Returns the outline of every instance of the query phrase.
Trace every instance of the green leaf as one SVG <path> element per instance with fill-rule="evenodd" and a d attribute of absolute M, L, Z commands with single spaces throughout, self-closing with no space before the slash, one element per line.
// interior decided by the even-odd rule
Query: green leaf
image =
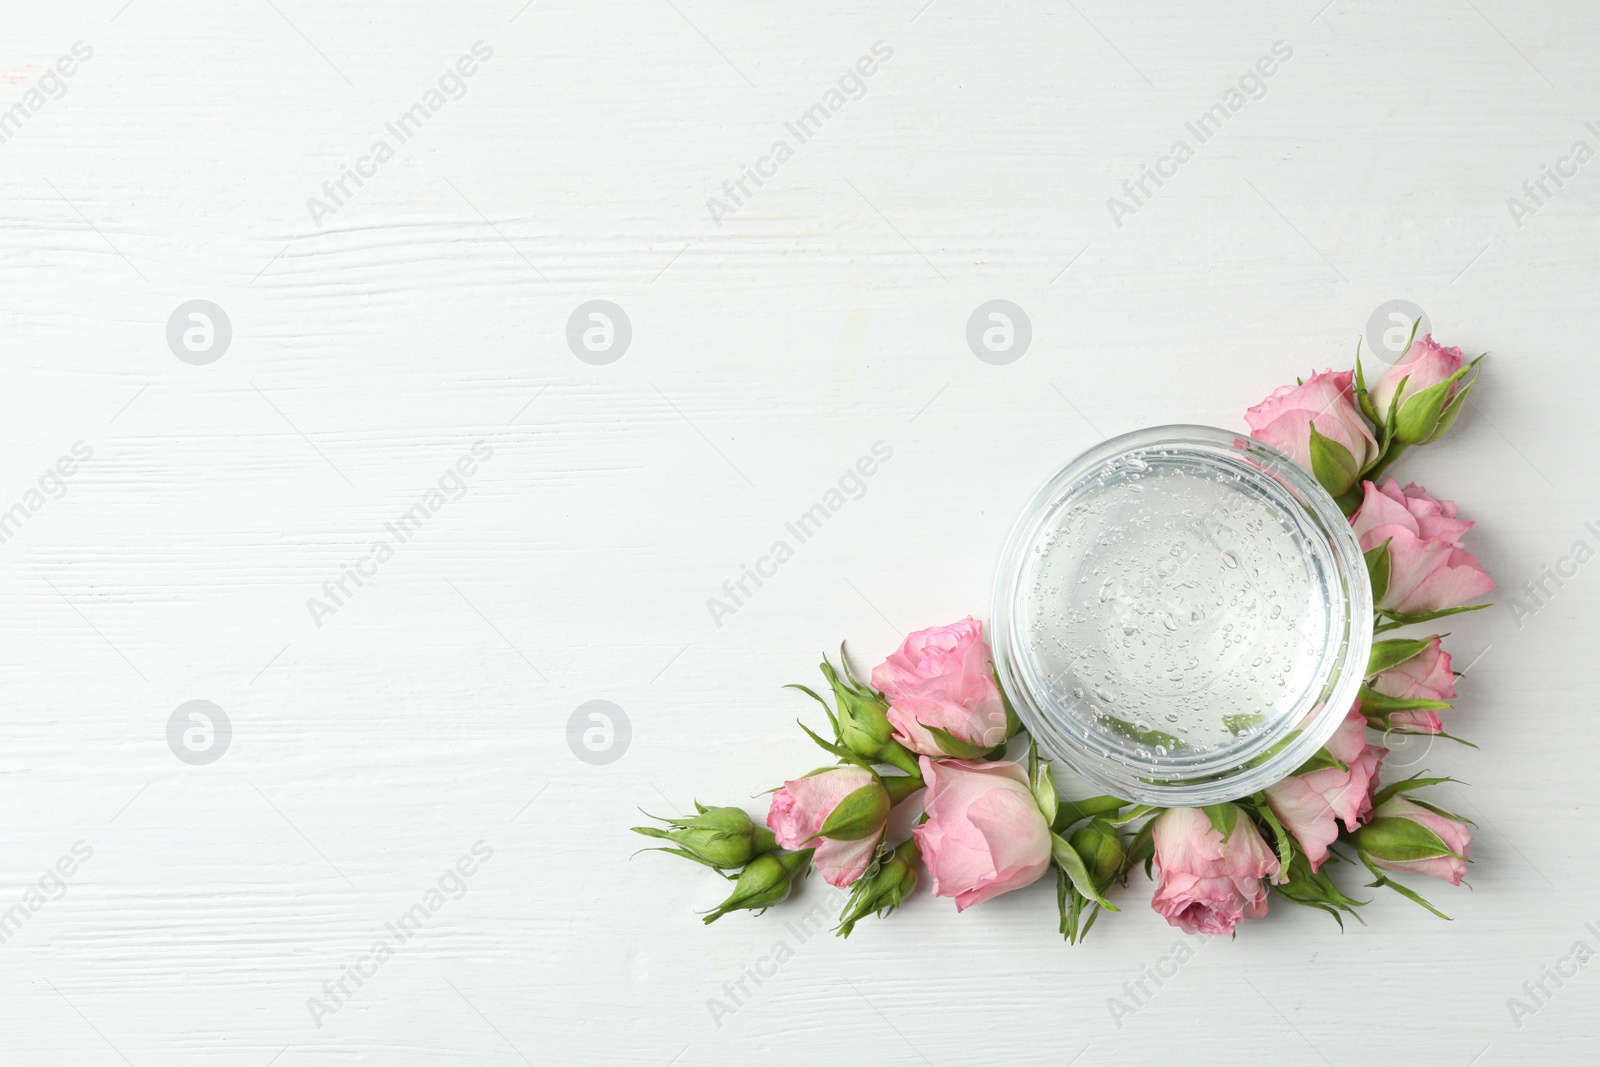
<path fill-rule="evenodd" d="M 1391 669 L 1421 653 L 1434 640 L 1444 635 L 1430 635 L 1429 637 L 1415 640 L 1397 638 L 1374 642 L 1364 676 L 1370 678 L 1386 670 Z"/>
<path fill-rule="evenodd" d="M 1360 465 L 1350 451 L 1338 442 L 1317 432 L 1313 419 L 1310 423 L 1309 450 L 1313 474 L 1321 485 L 1334 497 L 1341 496 L 1351 489 L 1359 477 Z"/>
<path fill-rule="evenodd" d="M 1388 538 L 1381 544 L 1365 552 L 1364 557 L 1372 588 L 1374 603 L 1379 602 L 1388 590 L 1390 579 L 1390 558 L 1389 545 L 1393 538 Z"/>
<path fill-rule="evenodd" d="M 1237 824 L 1240 810 L 1235 804 L 1230 802 L 1202 807 L 1212 826 L 1221 836 L 1224 843 L 1230 838 Z"/>
<path fill-rule="evenodd" d="M 1093 884 L 1093 880 L 1082 858 L 1069 842 L 1058 834 L 1051 833 L 1052 857 L 1060 868 L 1066 873 L 1075 889 L 1085 897 L 1112 911 L 1119 911 L 1117 907 L 1106 900 Z"/>

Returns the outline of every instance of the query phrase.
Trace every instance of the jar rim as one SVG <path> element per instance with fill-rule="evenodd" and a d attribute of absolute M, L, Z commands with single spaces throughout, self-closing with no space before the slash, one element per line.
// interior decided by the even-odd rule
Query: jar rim
<path fill-rule="evenodd" d="M 1345 514 L 1312 475 L 1285 454 L 1248 435 L 1201 425 L 1175 424 L 1147 428 L 1115 437 L 1084 451 L 1052 474 L 1030 497 L 1011 528 L 1001 555 L 994 585 L 990 633 L 997 675 L 1023 722 L 1044 752 L 1103 790 L 1142 803 L 1164 806 L 1200 806 L 1245 797 L 1286 777 L 1316 754 L 1345 720 L 1362 684 L 1372 642 L 1372 596 L 1362 551 Z M 1061 725 L 1068 717 L 1053 698 L 1030 685 L 1024 665 L 1029 656 L 1017 615 L 1032 547 L 1053 509 L 1113 460 L 1176 448 L 1233 468 L 1243 465 L 1265 471 L 1310 521 L 1332 571 L 1327 591 L 1339 600 L 1322 649 L 1320 685 L 1268 729 L 1251 735 L 1242 743 L 1181 763 L 1173 777 L 1154 778 Z"/>

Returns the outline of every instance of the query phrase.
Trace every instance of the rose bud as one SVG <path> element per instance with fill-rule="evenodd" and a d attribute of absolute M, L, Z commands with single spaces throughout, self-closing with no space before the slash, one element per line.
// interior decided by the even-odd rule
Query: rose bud
<path fill-rule="evenodd" d="M 1439 734 L 1443 730 L 1438 714 L 1456 697 L 1450 654 L 1443 650 L 1440 636 L 1419 640 L 1394 640 L 1377 642 L 1374 646 L 1372 664 L 1388 664 L 1369 678 L 1362 692 L 1361 708 L 1371 726 L 1390 732 L 1416 734 Z"/>
<path fill-rule="evenodd" d="M 812 853 L 811 848 L 794 852 L 769 852 L 756 857 L 741 873 L 730 896 L 702 919 L 707 925 L 734 910 L 754 910 L 760 912 L 786 899 L 791 893 L 793 878 L 809 870 Z"/>
<path fill-rule="evenodd" d="M 1377 867 L 1395 871 L 1423 874 L 1459 885 L 1469 860 L 1471 834 L 1464 821 L 1396 794 L 1378 805 L 1370 822 L 1356 833 L 1355 842 L 1364 860 Z"/>
<path fill-rule="evenodd" d="M 1051 864 L 1052 837 L 1049 825 L 1033 796 L 1026 770 L 1015 762 L 933 761 L 924 756 L 920 762 L 928 791 L 924 801 L 927 820 L 912 831 L 930 873 L 933 895 L 954 898 L 958 911 L 1036 881 Z"/>
<path fill-rule="evenodd" d="M 882 781 L 871 771 L 858 766 L 848 765 L 825 770 L 788 782 L 772 796 L 767 822 L 780 846 L 787 849 L 815 848 L 814 864 L 829 884 L 840 888 L 851 885 L 867 869 L 883 836 L 892 800 Z"/>
<path fill-rule="evenodd" d="M 1095 818 L 1070 835 L 1070 846 L 1082 860 L 1094 889 L 1103 896 L 1113 883 L 1122 877 L 1128 862 L 1127 847 L 1113 825 L 1103 819 Z M 1102 908 L 1073 885 L 1066 869 L 1058 869 L 1058 905 L 1060 909 L 1060 931 L 1071 943 L 1076 943 L 1088 934 Z"/>
<path fill-rule="evenodd" d="M 1467 370 L 1460 347 L 1446 348 L 1437 344 L 1429 334 L 1412 344 L 1400 361 L 1386 371 L 1372 388 L 1369 395 L 1375 417 L 1386 424 L 1392 407 L 1395 413 L 1395 440 L 1405 445 L 1420 444 L 1434 440 L 1448 430 L 1459 410 L 1458 395 L 1463 401 L 1472 384 L 1460 387 L 1460 378 Z"/>
<path fill-rule="evenodd" d="M 859 920 L 874 913 L 881 917 L 896 909 L 917 885 L 916 865 L 920 855 L 915 839 L 908 839 L 880 860 L 875 868 L 870 868 L 864 877 L 855 882 L 851 895 L 841 915 L 841 922 L 836 932 L 841 937 L 848 937 Z"/>
<path fill-rule="evenodd" d="M 1245 416 L 1253 436 L 1289 456 L 1304 469 L 1311 472 L 1331 495 L 1341 497 L 1354 487 L 1360 474 L 1378 459 L 1381 450 L 1356 405 L 1352 383 L 1353 373 L 1326 371 L 1295 387 L 1284 386 L 1247 411 Z"/>
<path fill-rule="evenodd" d="M 955 623 L 911 633 L 903 645 L 872 671 L 872 683 L 890 700 L 887 715 L 900 743 L 923 756 L 973 759 L 1005 742 L 1018 729 L 993 675 L 991 652 L 982 635 L 982 625 L 970 617 Z"/>
<path fill-rule="evenodd" d="M 894 739 L 894 728 L 887 717 L 888 707 L 880 695 L 854 678 L 841 645 L 842 675 L 825 657 L 820 667 L 835 697 L 835 707 L 831 708 L 824 699 L 808 687 L 796 684 L 788 686 L 810 696 L 823 706 L 834 729 L 836 742 L 828 742 L 802 724 L 802 728 L 824 749 L 848 761 L 855 760 L 890 764 L 913 776 L 919 774 L 915 756 Z"/>
<path fill-rule="evenodd" d="M 1377 609 L 1398 616 L 1430 616 L 1450 611 L 1496 588 L 1494 583 L 1475 557 L 1461 546 L 1463 535 L 1474 523 L 1457 518 L 1455 502 L 1437 500 L 1414 483 L 1401 489 L 1392 477 L 1380 487 L 1370 481 L 1363 483 L 1364 499 L 1350 520 L 1363 551 L 1368 553 Z"/>
<path fill-rule="evenodd" d="M 1248 816 L 1235 804 L 1222 804 L 1210 809 L 1231 826 L 1226 837 L 1214 826 L 1207 809 L 1173 808 L 1164 810 L 1153 821 L 1153 842 L 1157 885 L 1151 906 L 1172 925 L 1188 933 L 1231 934 L 1240 918 L 1260 918 L 1268 912 L 1267 891 L 1261 879 L 1280 876 L 1280 864 Z"/>
<path fill-rule="evenodd" d="M 1380 765 L 1388 750 L 1366 743 L 1366 720 L 1357 708 L 1352 708 L 1316 759 L 1297 772 L 1264 790 L 1271 811 L 1300 845 L 1315 873 L 1329 857 L 1329 846 L 1338 838 L 1340 820 L 1348 831 L 1354 831 L 1371 811 L 1373 790 Z"/>
<path fill-rule="evenodd" d="M 755 856 L 775 849 L 777 844 L 771 831 L 754 823 L 743 810 L 731 807 L 708 808 L 695 802 L 699 814 L 690 818 L 656 818 L 676 829 L 666 830 L 654 827 L 633 827 L 633 832 L 649 837 L 673 841 L 677 848 L 665 847 L 654 849 L 683 857 L 716 869 L 734 869 L 744 866 Z"/>

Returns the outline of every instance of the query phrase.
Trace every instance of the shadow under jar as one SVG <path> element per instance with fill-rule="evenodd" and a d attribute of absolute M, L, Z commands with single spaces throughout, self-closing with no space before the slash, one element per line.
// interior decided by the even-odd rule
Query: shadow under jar
<path fill-rule="evenodd" d="M 1210 427 L 1178 425 L 1141 430 L 1106 441 L 1068 463 L 1034 495 L 1014 525 L 998 568 L 990 632 L 1000 680 L 1041 749 L 1105 792 L 1159 807 L 1200 806 L 1247 796 L 1293 772 L 1326 743 L 1355 701 L 1372 645 L 1372 596 L 1362 553 L 1344 514 L 1313 477 L 1285 455 L 1250 437 Z"/>

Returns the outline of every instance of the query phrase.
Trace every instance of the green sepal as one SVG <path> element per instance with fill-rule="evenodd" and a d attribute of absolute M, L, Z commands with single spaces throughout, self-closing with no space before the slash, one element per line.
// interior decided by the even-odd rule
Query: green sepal
<path fill-rule="evenodd" d="M 1343 915 L 1348 914 L 1365 923 L 1354 909 L 1369 903 L 1346 896 L 1326 874 L 1311 870 L 1309 860 L 1302 854 L 1296 854 L 1291 862 L 1284 866 L 1285 881 L 1270 886 L 1276 894 L 1291 902 L 1327 912 L 1343 929 Z"/>
<path fill-rule="evenodd" d="M 944 729 L 922 724 L 934 738 L 939 747 L 947 756 L 964 760 L 977 760 L 989 753 L 991 749 L 978 746 L 958 738 Z"/>
<path fill-rule="evenodd" d="M 837 757 L 842 761 L 865 769 L 872 770 L 873 766 L 871 762 L 857 755 L 841 745 L 826 741 L 798 719 L 797 724 L 818 746 Z"/>
<path fill-rule="evenodd" d="M 876 779 L 850 793 L 837 804 L 812 840 L 823 838 L 839 841 L 860 840 L 881 832 L 892 806 L 889 794 L 881 782 Z"/>
<path fill-rule="evenodd" d="M 1420 774 L 1389 784 L 1378 790 L 1373 799 L 1374 808 L 1397 795 L 1407 794 L 1414 790 L 1438 784 L 1465 784 L 1451 777 L 1424 777 Z"/>
<path fill-rule="evenodd" d="M 1374 627 L 1374 633 L 1380 633 L 1403 626 L 1425 622 L 1452 615 L 1473 611 L 1482 610 L 1493 605 L 1486 603 L 1455 607 L 1417 615 L 1407 615 L 1385 610 L 1378 612 L 1389 621 Z"/>
<path fill-rule="evenodd" d="M 1318 432 L 1312 419 L 1309 425 L 1309 451 L 1313 473 L 1317 480 L 1330 495 L 1336 498 L 1343 496 L 1357 483 L 1361 466 L 1350 451 L 1338 442 Z"/>
<path fill-rule="evenodd" d="M 814 849 L 807 848 L 796 852 L 773 852 L 757 857 L 741 872 L 730 896 L 704 917 L 702 922 L 709 924 L 735 910 L 753 910 L 759 912 L 786 899 L 791 891 L 794 878 L 809 870 Z"/>
<path fill-rule="evenodd" d="M 1256 813 L 1268 826 L 1272 831 L 1281 871 L 1287 872 L 1296 853 L 1293 839 L 1266 801 L 1265 793 L 1257 793 L 1254 797 Z"/>
<path fill-rule="evenodd" d="M 1388 538 L 1382 543 L 1363 553 L 1372 589 L 1374 603 L 1379 602 L 1387 592 L 1390 580 L 1391 561 L 1389 547 L 1392 538 Z"/>
<path fill-rule="evenodd" d="M 1435 635 L 1420 639 L 1409 639 L 1397 638 L 1374 642 L 1370 654 L 1364 677 L 1369 678 L 1409 660 L 1422 652 L 1435 640 L 1447 635 Z"/>
<path fill-rule="evenodd" d="M 1401 404 L 1396 420 L 1396 437 L 1403 444 L 1419 444 L 1429 439 L 1436 430 L 1443 410 L 1451 398 L 1449 394 L 1452 388 L 1469 369 L 1464 366 L 1448 378 L 1415 393 Z"/>
<path fill-rule="evenodd" d="M 1354 364 L 1354 390 L 1359 408 L 1364 416 L 1372 423 L 1378 426 L 1381 433 L 1382 423 L 1368 394 L 1361 362 L 1361 348 L 1362 342 L 1359 337 Z"/>
<path fill-rule="evenodd" d="M 1094 885 L 1092 877 L 1084 861 L 1067 839 L 1051 832 L 1052 857 L 1060 868 L 1065 871 L 1075 889 L 1085 897 L 1112 911 L 1119 911 L 1117 907 L 1109 902 Z"/>
<path fill-rule="evenodd" d="M 1063 832 L 1079 821 L 1098 816 L 1115 814 L 1132 802 L 1109 794 L 1077 800 L 1060 800 L 1052 824 L 1052 829 Z"/>
<path fill-rule="evenodd" d="M 1436 833 L 1412 819 L 1390 816 L 1373 818 L 1353 835 L 1357 846 L 1366 855 L 1392 862 L 1405 863 L 1451 856 L 1462 858 L 1451 850 Z"/>
<path fill-rule="evenodd" d="M 1348 765 L 1332 756 L 1324 747 L 1316 753 L 1289 776 L 1298 776 L 1308 774 L 1318 770 L 1334 768 L 1343 771 L 1348 771 Z"/>
<path fill-rule="evenodd" d="M 1022 728 L 1022 724 L 1013 704 L 999 678 L 997 666 L 992 660 L 990 666 L 991 675 L 1002 701 L 1006 717 L 1007 729 L 1006 736 L 1008 740 L 1020 732 Z"/>
<path fill-rule="evenodd" d="M 899 907 L 917 885 L 916 865 L 919 858 L 919 851 L 914 839 L 909 839 L 891 850 L 886 844 L 877 850 L 869 867 L 853 885 L 850 896 L 840 916 L 840 922 L 835 931 L 838 936 L 848 938 L 859 920 L 874 913 L 881 918 Z"/>
<path fill-rule="evenodd" d="M 926 786 L 921 776 L 899 775 L 881 775 L 880 779 L 889 796 L 891 807 L 896 806 Z"/>
<path fill-rule="evenodd" d="M 1359 691 L 1359 699 L 1363 714 L 1376 714 L 1387 715 L 1394 712 L 1416 710 L 1428 710 L 1437 711 L 1451 709 L 1449 702 L 1419 698 L 1399 698 L 1380 693 L 1363 684 Z"/>
<path fill-rule="evenodd" d="M 1468 395 L 1478 381 L 1480 374 L 1474 374 L 1471 380 L 1465 383 L 1441 413 L 1433 432 L 1422 444 L 1431 444 L 1445 435 L 1453 425 Z M 1469 364 L 1468 368 L 1476 367 L 1486 354 L 1481 354 Z"/>
<path fill-rule="evenodd" d="M 1369 888 L 1389 888 L 1422 907 L 1443 920 L 1452 921 L 1450 917 L 1435 907 L 1419 894 L 1400 883 L 1392 880 L 1385 872 L 1370 861 L 1364 852 L 1361 856 L 1362 863 L 1374 874 L 1376 881 L 1367 884 Z"/>
<path fill-rule="evenodd" d="M 1123 876 L 1127 861 L 1124 843 L 1113 827 L 1102 820 L 1096 820 L 1080 828 L 1068 842 L 1080 858 L 1085 857 L 1085 865 L 1093 881 L 1102 892 Z M 1087 935 L 1101 909 L 1099 903 L 1088 898 L 1077 889 L 1066 869 L 1058 865 L 1057 894 L 1061 916 L 1060 929 L 1069 942 L 1076 943 Z"/>
<path fill-rule="evenodd" d="M 1229 839 L 1237 825 L 1240 810 L 1237 805 L 1229 802 L 1220 804 L 1204 806 L 1201 810 L 1206 814 L 1212 826 L 1221 836 L 1224 843 Z"/>
<path fill-rule="evenodd" d="M 1059 798 L 1050 763 L 1035 758 L 1032 762 L 1031 781 L 1031 789 L 1035 800 L 1048 825 L 1054 823 L 1059 808 Z"/>

